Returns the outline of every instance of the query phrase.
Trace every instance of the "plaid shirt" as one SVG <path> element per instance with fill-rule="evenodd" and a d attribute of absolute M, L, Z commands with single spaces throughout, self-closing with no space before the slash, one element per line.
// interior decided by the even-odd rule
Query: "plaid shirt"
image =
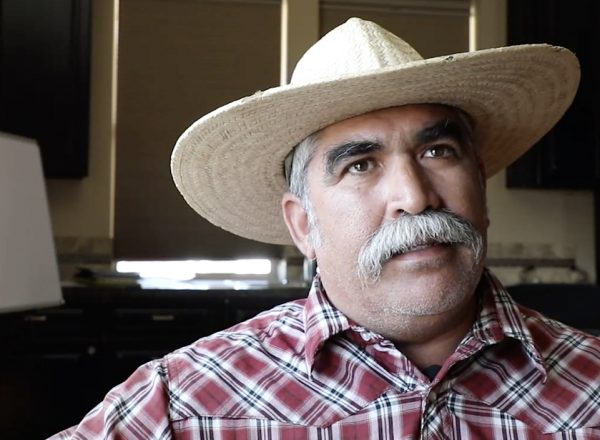
<path fill-rule="evenodd" d="M 565 326 L 515 304 L 496 280 L 486 272 L 480 312 L 471 330 L 431 381 L 387 340 L 351 322 L 328 301 L 317 277 L 308 298 L 281 305 L 233 328 L 215 334 L 141 367 L 125 382 L 114 389 L 79 425 L 54 437 L 61 439 L 292 439 L 600 439 L 600 339 Z"/>

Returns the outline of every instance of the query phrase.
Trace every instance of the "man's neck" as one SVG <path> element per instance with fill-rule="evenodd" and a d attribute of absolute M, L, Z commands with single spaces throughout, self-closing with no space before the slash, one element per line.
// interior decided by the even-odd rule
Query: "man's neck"
<path fill-rule="evenodd" d="M 366 323 L 366 327 L 380 334 L 387 339 L 393 342 L 398 349 L 412 362 L 420 369 L 432 365 L 442 365 L 449 356 L 453 353 L 472 327 L 477 315 L 479 306 L 479 287 L 476 292 L 463 302 L 457 305 L 452 309 L 439 314 L 429 315 L 405 315 L 394 319 L 396 325 L 383 317 L 379 322 Z"/>
<path fill-rule="evenodd" d="M 452 354 L 471 328 L 476 316 L 477 302 L 474 297 L 472 302 L 459 311 L 461 316 L 456 316 L 451 319 L 434 316 L 416 317 L 409 317 L 413 322 L 411 327 L 419 330 L 419 332 L 399 340 L 392 338 L 397 348 L 413 363 L 420 369 L 433 365 L 442 365 Z"/>
<path fill-rule="evenodd" d="M 445 292 L 440 292 L 437 299 L 431 297 L 422 303 L 427 306 L 420 308 L 431 311 L 421 313 L 418 307 L 394 306 L 396 286 L 390 286 L 392 294 L 385 290 L 354 295 L 361 300 L 349 301 L 345 294 L 343 283 L 334 279 L 333 286 L 342 285 L 341 289 L 336 290 L 330 294 L 328 288 L 323 284 L 324 289 L 333 305 L 353 321 L 393 342 L 402 353 L 420 369 L 433 364 L 442 364 L 456 349 L 473 325 L 477 314 L 483 278 L 479 277 L 475 286 L 471 287 L 467 284 L 457 286 L 465 289 L 462 293 L 450 292 L 452 299 L 444 303 Z M 387 302 L 380 298 L 387 296 Z M 432 312 L 436 309 L 440 312 Z"/>

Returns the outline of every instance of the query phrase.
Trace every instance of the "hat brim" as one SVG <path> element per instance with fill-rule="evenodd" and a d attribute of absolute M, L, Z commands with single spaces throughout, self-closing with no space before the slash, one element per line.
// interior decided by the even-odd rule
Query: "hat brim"
<path fill-rule="evenodd" d="M 171 170 L 175 184 L 190 206 L 213 224 L 240 236 L 263 242 L 278 244 L 293 244 L 281 214 L 280 200 L 287 187 L 283 171 L 283 161 L 290 150 L 309 134 L 341 120 L 378 109 L 410 104 L 435 103 L 459 107 L 472 117 L 475 126 L 474 137 L 489 178 L 518 158 L 555 125 L 573 101 L 579 81 L 579 65 L 575 56 L 567 49 L 546 45 L 522 45 L 460 54 L 417 61 L 398 67 L 392 67 L 312 84 L 281 86 L 235 101 L 208 114 L 191 125 L 177 141 L 171 160 Z"/>

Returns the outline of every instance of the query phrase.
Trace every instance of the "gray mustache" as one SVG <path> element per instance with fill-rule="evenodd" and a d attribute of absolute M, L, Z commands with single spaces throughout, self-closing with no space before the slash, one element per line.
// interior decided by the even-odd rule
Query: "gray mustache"
<path fill-rule="evenodd" d="M 474 260 L 477 264 L 483 256 L 483 237 L 469 221 L 460 217 L 448 210 L 428 210 L 418 215 L 404 215 L 384 224 L 376 231 L 370 237 L 360 250 L 358 260 L 358 274 L 363 283 L 372 283 L 378 280 L 382 269 L 382 265 L 394 255 L 405 253 L 423 246 L 434 244 L 460 244 L 470 248 L 474 256 Z"/>

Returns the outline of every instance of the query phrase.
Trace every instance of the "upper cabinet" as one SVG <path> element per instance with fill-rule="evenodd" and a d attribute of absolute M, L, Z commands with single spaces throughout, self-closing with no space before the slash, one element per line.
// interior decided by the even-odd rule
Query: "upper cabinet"
<path fill-rule="evenodd" d="M 35 139 L 40 148 L 45 176 L 49 178 L 82 178 L 88 175 L 91 33 L 91 0 L 0 0 L 0 131 Z"/>
<path fill-rule="evenodd" d="M 600 173 L 600 114 L 598 103 L 600 99 L 600 88 L 598 84 L 600 72 L 599 60 L 600 56 L 600 3 L 595 0 L 580 0 L 572 2 L 561 0 L 508 0 L 508 43 L 512 45 L 528 43 L 547 43 L 566 47 L 575 52 L 581 63 L 581 83 L 573 105 L 551 132 L 546 135 L 527 153 L 507 169 L 507 187 L 517 188 L 580 189 L 594 189 Z"/>

